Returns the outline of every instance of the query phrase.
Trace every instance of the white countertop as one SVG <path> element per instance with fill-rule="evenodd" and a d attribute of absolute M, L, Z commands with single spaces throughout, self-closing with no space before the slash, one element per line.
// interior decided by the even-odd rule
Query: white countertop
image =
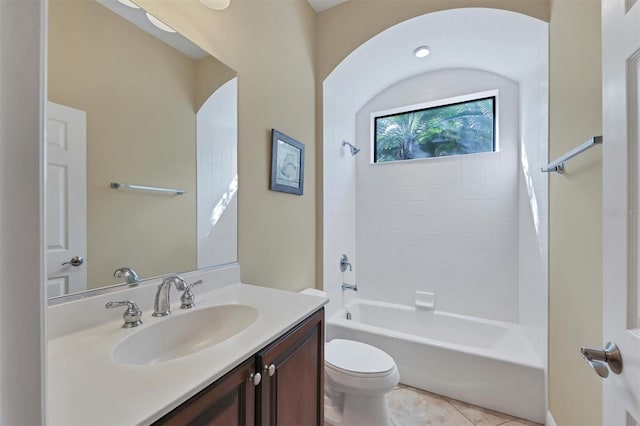
<path fill-rule="evenodd" d="M 160 418 L 238 365 L 327 303 L 327 299 L 274 289 L 242 284 L 233 284 L 196 295 L 197 306 L 191 310 L 179 310 L 179 302 L 173 303 L 171 317 L 154 318 L 147 309 L 143 314 L 141 327 L 123 330 L 121 315 L 115 320 L 48 340 L 48 390 L 47 395 L 48 425 L 121 425 L 148 424 Z M 127 365 L 116 362 L 112 356 L 112 350 L 119 342 L 151 325 L 207 307 L 227 304 L 239 304 L 252 306 L 259 311 L 258 319 L 242 332 L 218 344 L 203 350 L 177 359 L 150 365 Z"/>

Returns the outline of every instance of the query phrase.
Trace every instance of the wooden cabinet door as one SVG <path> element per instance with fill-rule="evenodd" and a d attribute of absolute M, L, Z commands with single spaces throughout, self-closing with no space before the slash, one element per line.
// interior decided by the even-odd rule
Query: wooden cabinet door
<path fill-rule="evenodd" d="M 249 380 L 250 375 L 256 371 L 255 358 L 252 357 L 223 377 L 202 391 L 158 421 L 154 425 L 197 426 L 253 426 L 255 422 L 255 409 L 256 387 Z"/>
<path fill-rule="evenodd" d="M 258 354 L 257 359 L 262 375 L 259 403 L 259 415 L 258 424 L 265 426 L 324 426 L 324 309 L 321 309 Z M 272 364 L 276 368 L 272 375 L 269 374 L 269 368 Z"/>

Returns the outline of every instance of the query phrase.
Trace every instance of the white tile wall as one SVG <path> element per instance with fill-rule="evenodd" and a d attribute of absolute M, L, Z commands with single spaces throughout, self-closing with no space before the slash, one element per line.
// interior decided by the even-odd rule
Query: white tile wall
<path fill-rule="evenodd" d="M 519 320 L 542 361 L 546 366 L 547 343 L 548 259 L 548 174 L 539 171 L 548 161 L 548 37 L 546 33 L 539 38 L 536 53 L 538 67 L 520 84 L 521 132 L 521 157 L 519 175 L 519 256 L 518 262 L 519 270 Z"/>
<path fill-rule="evenodd" d="M 222 85 L 203 105 L 196 115 L 197 141 L 197 265 L 198 269 L 237 261 L 237 176 L 237 77 Z M 219 217 L 212 221 L 212 213 L 223 207 Z M 228 203 L 224 203 L 224 199 L 229 199 Z M 226 244 L 219 244 L 222 240 Z"/>
<path fill-rule="evenodd" d="M 340 98 L 325 87 L 324 100 L 324 286 L 332 301 L 327 308 L 329 316 L 339 308 L 343 299 L 339 286 L 343 280 L 358 283 L 361 297 L 412 305 L 415 289 L 437 293 L 437 309 L 521 323 L 541 358 L 546 359 L 548 248 L 548 176 L 538 170 L 548 159 L 548 90 L 547 35 L 540 40 L 537 52 L 539 67 L 520 85 L 492 74 L 462 69 L 433 73 L 404 81 L 380 94 L 358 113 L 356 122 L 341 106 Z M 370 165 L 370 113 L 399 106 L 496 88 L 500 89 L 500 152 L 456 157 L 377 165 Z M 343 252 L 349 254 L 355 272 L 343 274 L 338 270 L 338 259 Z M 340 146 L 343 139 L 355 142 L 362 150 L 355 158 Z M 523 151 L 527 156 L 526 166 L 520 161 Z"/>
<path fill-rule="evenodd" d="M 515 322 L 519 320 L 518 257 L 519 214 L 518 197 L 518 84 L 497 75 L 477 70 L 453 69 L 414 77 L 389 88 L 370 101 L 357 115 L 357 144 L 363 151 L 357 156 L 356 226 L 356 262 L 360 297 L 413 305 L 415 290 L 436 292 L 436 309 Z M 370 113 L 391 108 L 494 89 L 499 89 L 499 118 L 500 152 L 374 165 L 370 164 Z"/>
<path fill-rule="evenodd" d="M 355 284 L 357 271 L 355 235 L 356 188 L 355 183 L 356 157 L 351 156 L 348 147 L 342 147 L 343 139 L 355 144 L 355 125 L 353 115 L 343 109 L 341 99 L 325 86 L 323 95 L 324 107 L 323 131 L 324 135 L 323 158 L 323 182 L 324 186 L 323 197 L 324 223 L 323 238 L 323 288 L 328 294 L 330 301 L 326 308 L 327 318 L 341 308 L 343 295 L 340 287 L 343 281 Z M 339 260 L 342 253 L 347 254 L 353 265 L 353 271 L 341 272 L 339 268 Z M 351 293 L 346 297 L 354 297 Z"/>

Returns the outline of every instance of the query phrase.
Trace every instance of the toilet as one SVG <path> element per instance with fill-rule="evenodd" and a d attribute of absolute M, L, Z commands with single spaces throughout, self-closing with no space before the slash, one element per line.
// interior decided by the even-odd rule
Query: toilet
<path fill-rule="evenodd" d="M 325 344 L 325 422 L 335 426 L 392 426 L 384 395 L 392 390 L 399 382 L 400 377 L 394 359 L 385 352 L 373 346 L 355 341 L 340 339 L 335 339 Z M 326 293 L 316 289 L 308 289 L 301 292 L 305 294 L 326 297 Z"/>
<path fill-rule="evenodd" d="M 385 400 L 385 394 L 392 390 L 399 382 L 400 376 L 393 358 L 383 351 L 370 345 L 355 341 L 335 339 L 325 344 L 325 422 L 337 426 L 375 425 L 388 426 L 392 425 Z"/>

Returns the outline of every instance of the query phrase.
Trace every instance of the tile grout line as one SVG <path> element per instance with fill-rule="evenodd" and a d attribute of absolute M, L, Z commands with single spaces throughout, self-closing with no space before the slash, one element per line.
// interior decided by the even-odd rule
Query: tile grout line
<path fill-rule="evenodd" d="M 448 398 L 447 397 L 446 402 L 450 405 L 464 417 L 471 425 L 476 426 L 474 422 L 470 419 L 459 409 L 453 404 L 452 404 Z"/>
<path fill-rule="evenodd" d="M 476 423 L 472 422 L 474 421 L 468 417 L 457 407 L 452 403 L 451 402 L 449 398 L 446 398 L 446 401 L 452 406 L 467 420 L 473 425 L 476 426 Z M 502 426 L 514 421 L 514 419 L 506 419 L 504 421 L 492 426 Z"/>
<path fill-rule="evenodd" d="M 452 403 L 453 399 L 424 390 L 401 384 L 395 390 L 407 389 L 420 395 L 420 399 L 423 399 L 423 397 L 430 396 L 439 401 L 445 402 L 457 412 L 468 422 L 467 426 L 471 425 L 476 426 L 483 422 L 476 423 L 454 404 Z M 521 426 L 525 426 L 527 420 L 506 414 L 487 409 L 480 406 L 476 406 L 469 404 L 472 407 L 489 411 L 497 416 L 502 417 L 501 422 L 490 426 L 503 426 L 513 422 L 516 425 Z M 532 426 L 544 426 L 541 424 L 537 424 L 529 422 Z M 395 419 L 392 417 L 395 426 Z"/>

